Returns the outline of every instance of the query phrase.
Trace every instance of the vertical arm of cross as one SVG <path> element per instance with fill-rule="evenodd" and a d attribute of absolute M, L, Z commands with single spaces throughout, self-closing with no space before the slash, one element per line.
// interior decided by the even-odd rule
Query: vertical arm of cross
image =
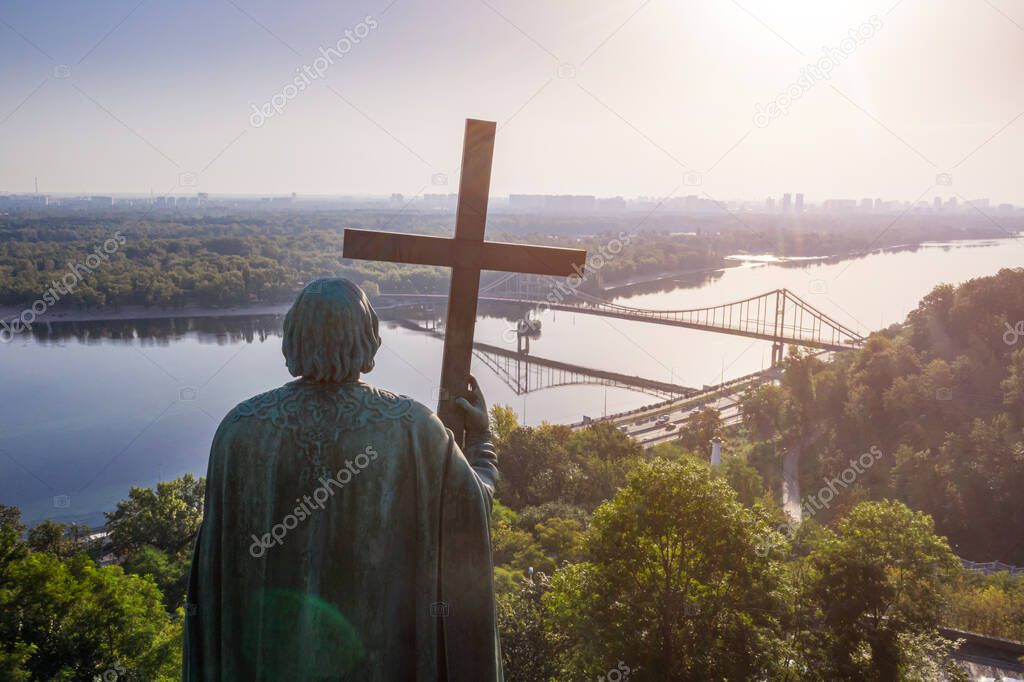
<path fill-rule="evenodd" d="M 479 258 L 469 257 L 483 245 L 496 126 L 495 122 L 467 119 L 465 131 L 455 232 L 455 259 L 451 276 L 438 409 L 438 415 L 444 424 L 452 430 L 458 443 L 463 444 L 464 422 L 462 413 L 454 401 L 465 393 L 469 377 L 478 300 L 480 273 Z"/>

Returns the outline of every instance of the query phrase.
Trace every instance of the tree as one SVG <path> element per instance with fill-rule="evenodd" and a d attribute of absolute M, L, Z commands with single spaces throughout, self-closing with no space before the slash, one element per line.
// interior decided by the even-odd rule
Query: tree
<path fill-rule="evenodd" d="M 1024 424 L 1024 348 L 1012 353 L 1011 360 L 1006 378 L 1000 383 L 1003 391 L 1003 402 L 1015 425 L 1019 426 Z"/>
<path fill-rule="evenodd" d="M 625 480 L 626 473 L 633 464 L 643 457 L 643 448 L 609 423 L 602 423 L 574 431 L 567 427 L 544 424 L 537 427 L 514 427 L 498 440 L 499 456 L 502 462 L 502 477 L 499 482 L 498 495 L 507 504 L 516 510 L 553 501 L 565 502 L 591 509 L 610 497 Z"/>
<path fill-rule="evenodd" d="M 694 417 L 685 423 L 679 432 L 678 441 L 683 448 L 697 455 L 704 461 L 710 462 L 711 450 L 710 440 L 721 433 L 722 421 L 718 410 L 707 406 Z"/>
<path fill-rule="evenodd" d="M 28 549 L 21 539 L 24 527 L 21 521 L 21 513 L 18 507 L 0 504 L 0 590 L 4 587 L 8 566 L 24 556 Z"/>
<path fill-rule="evenodd" d="M 1012 576 L 1005 571 L 990 576 L 964 570 L 949 587 L 949 610 L 944 619 L 944 624 L 960 629 L 1024 642 L 1024 575 Z"/>
<path fill-rule="evenodd" d="M 511 407 L 503 405 L 496 405 L 491 408 L 491 419 L 493 434 L 496 440 L 500 445 L 511 433 L 515 429 L 519 427 L 517 415 Z"/>
<path fill-rule="evenodd" d="M 765 495 L 766 490 L 763 479 L 755 467 L 751 466 L 742 456 L 725 456 L 722 461 L 716 473 L 723 477 L 737 494 L 738 498 L 743 504 L 750 506 Z"/>
<path fill-rule="evenodd" d="M 531 533 L 519 527 L 518 514 L 496 500 L 492 510 L 491 533 L 492 558 L 498 580 L 498 591 L 505 591 L 513 588 L 529 569 L 551 571 L 554 567 L 554 560 L 546 555 Z"/>
<path fill-rule="evenodd" d="M 537 573 L 530 579 L 520 579 L 515 590 L 497 597 L 497 613 L 505 680 L 509 682 L 547 682 L 556 678 L 557 642 L 550 632 L 547 613 L 541 600 L 549 589 L 549 581 L 544 573 Z"/>
<path fill-rule="evenodd" d="M 126 573 L 150 577 L 161 591 L 166 609 L 172 613 L 183 605 L 187 586 L 190 561 L 188 557 L 177 559 L 173 558 L 163 551 L 151 545 L 147 545 L 127 555 L 122 566 Z"/>
<path fill-rule="evenodd" d="M 177 479 L 158 483 L 155 489 L 136 487 L 131 488 L 128 499 L 118 502 L 115 512 L 105 512 L 113 552 L 119 556 L 124 556 L 149 544 L 175 558 L 187 555 L 198 532 L 202 517 L 205 479 L 187 474 Z"/>
<path fill-rule="evenodd" d="M 534 531 L 538 541 L 545 554 L 557 564 L 566 561 L 578 560 L 580 553 L 580 548 L 583 535 L 581 523 L 574 519 L 565 519 L 554 517 L 536 524 Z"/>
<path fill-rule="evenodd" d="M 565 444 L 569 460 L 573 467 L 568 478 L 571 489 L 571 497 L 575 503 L 590 510 L 610 498 L 625 481 L 627 472 L 643 457 L 643 448 L 639 443 L 627 436 L 609 422 L 600 422 L 589 427 L 572 432 Z"/>
<path fill-rule="evenodd" d="M 547 501 L 567 498 L 569 456 L 565 451 L 565 444 L 572 432 L 566 427 L 543 424 L 537 428 L 521 427 L 513 429 L 501 442 L 498 454 L 502 463 L 502 475 L 499 480 L 497 493 L 504 503 L 516 510 L 528 505 L 537 505 Z"/>
<path fill-rule="evenodd" d="M 781 572 L 773 551 L 766 557 L 758 557 L 755 550 L 762 538 L 771 532 L 764 515 L 742 506 L 729 486 L 701 463 L 684 459 L 674 462 L 659 460 L 641 465 L 630 474 L 626 486 L 596 511 L 584 544 L 590 561 L 562 566 L 551 579 L 551 590 L 544 598 L 554 629 L 565 645 L 558 648 L 560 679 L 591 679 L 625 663 L 638 681 L 706 680 L 710 671 L 722 679 L 748 679 L 768 676 L 784 658 L 778 630 L 781 601 Z"/>
<path fill-rule="evenodd" d="M 783 430 L 783 420 L 784 398 L 782 390 L 778 386 L 769 383 L 760 385 L 745 392 L 740 400 L 740 410 L 744 424 L 751 436 L 759 440 L 774 441 Z"/>
<path fill-rule="evenodd" d="M 181 653 L 181 626 L 163 608 L 160 592 L 150 580 L 124 574 L 120 567 L 99 567 L 83 553 L 65 561 L 44 552 L 32 552 L 9 566 L 9 581 L 0 594 L 0 670 L 7 674 L 6 679 L 64 680 L 70 682 L 88 682 L 110 670 L 118 671 L 118 680 L 129 682 L 169 681 L 178 679 Z"/>
<path fill-rule="evenodd" d="M 897 680 L 914 662 L 903 642 L 921 643 L 921 637 L 938 640 L 937 627 L 945 607 L 945 586 L 959 567 L 945 540 L 935 535 L 931 518 L 896 501 L 861 502 L 838 522 L 835 532 L 824 532 L 808 557 L 804 598 L 809 607 L 806 611 L 803 630 L 809 640 L 804 650 L 810 670 L 821 679 Z"/>
<path fill-rule="evenodd" d="M 68 536 L 68 525 L 50 520 L 46 520 L 28 530 L 27 544 L 30 550 L 40 552 L 48 552 L 60 558 L 67 558 L 75 552 L 76 548 L 74 539 Z"/>

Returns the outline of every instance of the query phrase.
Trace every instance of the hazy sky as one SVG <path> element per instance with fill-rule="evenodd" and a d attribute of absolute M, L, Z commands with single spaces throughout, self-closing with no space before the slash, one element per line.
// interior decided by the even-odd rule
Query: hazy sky
<path fill-rule="evenodd" d="M 803 191 L 813 200 L 835 197 L 931 198 L 935 193 L 1024 204 L 1024 7 L 1019 0 L 904 0 L 841 2 L 820 0 L 384 0 L 371 2 L 238 0 L 1 1 L 0 6 L 0 191 L 30 191 L 37 175 L 41 191 L 365 194 L 455 191 L 464 118 L 488 118 L 499 122 L 492 193 L 583 193 L 603 195 L 705 194 L 718 198 L 753 198 Z M 789 90 L 787 112 L 762 109 Z M 275 97 L 279 110 L 266 118 L 252 113 Z M 939 173 L 951 173 L 952 186 L 935 186 Z M 448 187 L 431 183 L 436 172 L 449 175 Z M 327 63 L 319 48 L 336 50 Z"/>

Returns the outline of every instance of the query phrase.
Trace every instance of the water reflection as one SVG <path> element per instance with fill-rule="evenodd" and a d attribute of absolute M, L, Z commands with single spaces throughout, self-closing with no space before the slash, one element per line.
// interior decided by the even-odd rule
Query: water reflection
<path fill-rule="evenodd" d="M 193 339 L 202 344 L 228 345 L 266 341 L 270 338 L 282 336 L 284 314 L 242 314 L 226 311 L 223 317 L 206 316 L 132 319 L 37 322 L 21 336 L 30 336 L 34 342 L 44 345 L 59 345 L 72 340 L 83 344 L 148 342 L 144 345 L 164 346 L 186 338 Z M 442 327 L 445 311 L 445 303 L 442 299 L 435 306 L 409 305 L 378 308 L 379 317 L 384 323 L 395 324 L 405 319 L 413 320 L 428 328 Z M 480 305 L 480 318 L 502 320 L 513 325 L 521 319 L 529 307 L 510 303 L 484 303 Z"/>
<path fill-rule="evenodd" d="M 204 344 L 229 345 L 244 342 L 264 341 L 273 336 L 281 337 L 284 315 L 233 315 L 222 317 L 205 316 L 139 319 L 74 321 L 62 321 L 34 324 L 30 334 L 35 341 L 42 344 L 58 344 L 72 339 L 85 344 L 94 344 L 113 341 L 126 343 L 141 340 L 157 342 L 154 345 L 166 345 L 185 338 L 193 338 Z"/>

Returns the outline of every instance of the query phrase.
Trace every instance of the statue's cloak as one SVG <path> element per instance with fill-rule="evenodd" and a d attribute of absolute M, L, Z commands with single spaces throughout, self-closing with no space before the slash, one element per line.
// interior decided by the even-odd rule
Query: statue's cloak
<path fill-rule="evenodd" d="M 466 457 L 435 415 L 423 405 L 360 382 L 326 385 L 299 380 L 240 404 L 223 420 L 212 443 L 208 471 L 205 513 L 191 568 L 186 615 L 183 679 L 189 682 L 426 681 L 488 682 L 503 679 L 495 617 L 488 519 L 497 472 L 493 448 L 486 441 L 466 447 Z"/>

